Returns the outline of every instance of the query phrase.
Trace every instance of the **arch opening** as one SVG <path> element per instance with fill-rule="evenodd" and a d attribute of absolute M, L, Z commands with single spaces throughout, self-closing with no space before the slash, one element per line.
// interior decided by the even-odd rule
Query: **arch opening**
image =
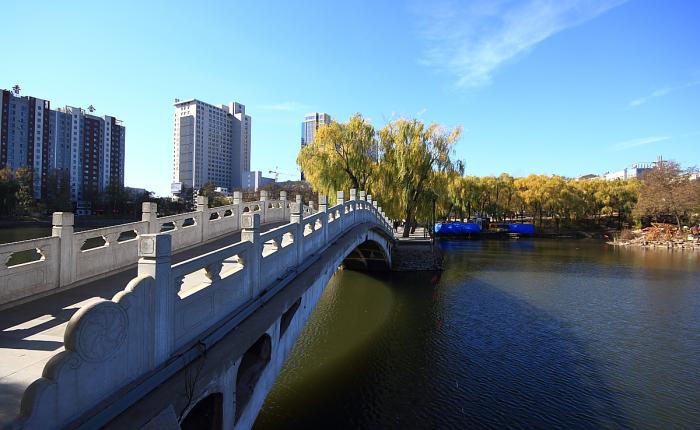
<path fill-rule="evenodd" d="M 236 382 L 236 389 L 235 398 L 236 402 L 235 415 L 235 419 L 237 422 L 252 397 L 255 387 L 268 363 L 270 362 L 272 345 L 270 335 L 264 334 L 249 348 L 243 356 L 238 371 Z"/>
<path fill-rule="evenodd" d="M 350 270 L 373 271 L 386 271 L 390 269 L 390 261 L 383 248 L 376 242 L 372 240 L 367 240 L 355 248 L 351 253 L 347 255 L 343 261 L 342 266 L 346 269 Z"/>
<path fill-rule="evenodd" d="M 189 412 L 180 425 L 181 430 L 217 430 L 222 429 L 223 418 L 222 413 L 223 397 L 222 393 L 212 393 L 199 401 Z"/>
<path fill-rule="evenodd" d="M 283 336 L 289 327 L 291 322 L 299 307 L 301 303 L 301 297 L 299 297 L 283 314 L 280 321 L 280 338 Z"/>

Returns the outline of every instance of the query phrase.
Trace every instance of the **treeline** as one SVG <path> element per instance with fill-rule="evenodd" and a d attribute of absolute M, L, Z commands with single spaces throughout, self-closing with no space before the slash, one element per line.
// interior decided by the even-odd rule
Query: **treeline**
<path fill-rule="evenodd" d="M 0 216 L 19 216 L 58 211 L 67 211 L 72 210 L 68 177 L 60 171 L 51 171 L 47 178 L 46 195 L 40 202 L 34 198 L 33 185 L 33 170 L 28 167 L 21 167 L 15 170 L 6 166 L 0 170 Z"/>
<path fill-rule="evenodd" d="M 498 221 L 529 219 L 542 226 L 545 219 L 556 228 L 581 220 L 593 220 L 599 224 L 602 216 L 616 216 L 618 226 L 627 221 L 639 197 L 639 182 L 635 180 L 627 180 L 607 181 L 599 179 L 580 180 L 570 179 L 561 176 L 531 175 L 521 178 L 516 178 L 504 173 L 499 176 L 478 177 L 470 176 L 453 178 L 448 187 L 449 199 L 453 205 L 452 212 L 458 214 L 458 218 L 470 218 L 474 215 L 491 218 Z"/>
<path fill-rule="evenodd" d="M 33 185 L 33 170 L 29 167 L 21 167 L 14 170 L 8 167 L 3 167 L 0 171 L 0 216 L 16 217 L 35 216 L 47 216 L 54 212 L 63 211 L 73 212 L 77 209 L 71 199 L 69 178 L 66 172 L 59 170 L 53 170 L 48 173 L 45 192 L 41 199 L 35 199 Z M 155 198 L 152 192 L 147 191 L 137 194 L 129 193 L 121 187 L 110 187 L 103 193 L 96 193 L 83 196 L 84 201 L 89 202 L 91 211 L 95 214 L 121 218 L 137 218 L 141 216 L 141 208 L 144 201 L 158 202 L 159 212 L 164 215 L 182 212 L 188 209 L 188 205 L 183 202 L 173 201 L 168 198 Z"/>
<path fill-rule="evenodd" d="M 532 175 L 518 179 L 506 174 L 486 177 L 464 176 L 464 162 L 454 158 L 454 145 L 460 136 L 461 128 L 450 129 L 436 124 L 428 125 L 417 119 L 398 119 L 377 130 L 360 114 L 355 114 L 345 123 L 333 122 L 318 129 L 314 141 L 299 151 L 297 162 L 314 190 L 334 200 L 336 190 L 358 189 L 376 195 L 389 218 L 403 220 L 410 226 L 431 222 L 434 216 L 438 219 L 467 219 L 479 216 L 495 220 L 531 220 L 540 226 L 547 225 L 557 229 L 580 222 L 600 224 L 601 220 L 613 221 L 618 229 L 630 222 L 668 221 L 670 216 L 677 224 L 697 222 L 700 205 L 700 181 L 693 180 L 694 169 L 683 169 L 673 161 L 660 162 L 642 179 L 606 181 L 602 179 L 578 180 L 560 176 Z"/>

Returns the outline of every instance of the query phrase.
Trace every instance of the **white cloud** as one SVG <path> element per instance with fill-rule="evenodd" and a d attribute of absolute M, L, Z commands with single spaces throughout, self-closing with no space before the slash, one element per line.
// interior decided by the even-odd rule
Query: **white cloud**
<path fill-rule="evenodd" d="M 456 75 L 458 86 L 473 87 L 489 83 L 495 71 L 504 64 L 530 52 L 540 42 L 568 28 L 579 25 L 625 2 L 627 0 L 482 0 L 466 3 L 455 0 L 444 0 L 437 2 L 426 2 L 414 8 L 419 17 L 420 34 L 426 46 L 421 63 Z"/>
<path fill-rule="evenodd" d="M 292 101 L 277 103 L 268 105 L 264 105 L 259 108 L 266 110 L 281 111 L 296 112 L 308 110 L 308 106 L 298 102 Z"/>
<path fill-rule="evenodd" d="M 689 88 L 695 86 L 700 85 L 700 81 L 694 81 L 681 85 L 673 87 L 666 87 L 656 90 L 645 96 L 637 98 L 628 103 L 628 108 L 634 108 L 639 106 L 649 101 L 654 98 L 661 97 L 677 91 Z"/>
<path fill-rule="evenodd" d="M 659 142 L 664 141 L 671 139 L 671 136 L 651 136 L 649 137 L 633 139 L 617 143 L 612 145 L 611 149 L 615 151 L 619 151 L 633 148 L 641 146 Z"/>

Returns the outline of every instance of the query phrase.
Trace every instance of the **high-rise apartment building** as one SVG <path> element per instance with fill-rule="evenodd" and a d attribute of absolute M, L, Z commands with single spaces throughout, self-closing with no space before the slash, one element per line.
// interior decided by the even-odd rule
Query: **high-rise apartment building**
<path fill-rule="evenodd" d="M 245 114 L 245 106 L 239 103 L 232 102 L 227 105 L 214 106 L 196 99 L 182 101 L 176 100 L 174 117 L 173 176 L 172 192 L 176 192 L 182 187 L 199 189 L 209 181 L 217 186 L 231 190 L 241 188 L 243 172 L 250 171 L 251 153 L 251 117 Z"/>
<path fill-rule="evenodd" d="M 92 198 L 113 186 L 123 190 L 124 182 L 125 129 L 120 120 L 110 116 L 99 117 L 87 113 L 82 108 L 68 107 L 51 110 L 49 101 L 27 96 L 20 97 L 17 92 L 2 90 L 0 112 L 0 168 L 7 166 L 13 169 L 27 166 L 32 168 L 33 178 L 33 197 L 39 200 L 46 197 L 48 176 L 53 173 L 68 175 L 72 201 L 78 201 Z"/>
<path fill-rule="evenodd" d="M 331 120 L 330 114 L 315 112 L 313 113 L 308 113 L 304 116 L 304 120 L 301 127 L 301 147 L 303 148 L 312 142 L 315 136 L 317 130 L 321 125 L 330 124 Z M 301 180 L 304 180 L 304 175 L 301 171 Z"/>

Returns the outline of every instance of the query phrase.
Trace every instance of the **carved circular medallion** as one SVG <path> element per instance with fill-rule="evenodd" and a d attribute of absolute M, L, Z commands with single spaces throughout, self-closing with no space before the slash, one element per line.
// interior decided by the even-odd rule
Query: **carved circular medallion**
<path fill-rule="evenodd" d="M 114 356 L 118 351 L 125 339 L 127 331 L 127 317 L 125 311 L 116 303 L 109 301 L 105 301 L 96 304 L 80 316 L 77 322 L 77 326 L 71 333 L 71 346 L 80 356 L 84 360 L 88 362 L 97 362 L 106 360 Z"/>

